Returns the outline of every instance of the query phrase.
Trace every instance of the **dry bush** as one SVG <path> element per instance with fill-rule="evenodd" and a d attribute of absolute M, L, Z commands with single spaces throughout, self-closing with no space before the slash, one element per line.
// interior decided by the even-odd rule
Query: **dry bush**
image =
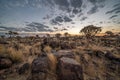
<path fill-rule="evenodd" d="M 50 62 L 50 67 L 51 71 L 56 72 L 57 60 L 55 56 L 51 53 L 47 53 L 47 57 L 49 58 Z"/>
<path fill-rule="evenodd" d="M 43 51 L 47 53 L 51 53 L 52 48 L 49 46 L 45 46 L 43 50 Z"/>
<path fill-rule="evenodd" d="M 28 56 L 30 52 L 31 46 L 27 45 L 25 47 L 24 45 L 22 51 L 24 55 L 24 56 Z"/>
<path fill-rule="evenodd" d="M 13 62 L 18 63 L 23 61 L 23 54 L 19 49 L 19 51 L 14 49 L 13 47 L 6 48 L 4 47 L 6 46 L 0 45 L 0 56 L 3 57 L 11 59 Z"/>
<path fill-rule="evenodd" d="M 36 55 L 39 55 L 41 52 L 40 42 L 39 42 L 35 44 L 34 44 L 31 49 L 32 49 L 32 53 Z"/>
<path fill-rule="evenodd" d="M 9 49 L 8 47 L 8 52 L 9 56 L 7 57 L 11 57 L 10 58 L 13 62 L 18 63 L 23 61 L 23 56 L 24 58 L 22 51 L 19 50 L 19 51 L 16 50 L 11 47 Z"/>

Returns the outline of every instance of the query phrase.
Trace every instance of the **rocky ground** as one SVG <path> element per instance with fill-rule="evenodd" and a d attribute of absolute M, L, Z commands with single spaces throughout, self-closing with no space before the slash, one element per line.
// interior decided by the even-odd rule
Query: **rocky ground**
<path fill-rule="evenodd" d="M 34 42 L 40 41 L 41 42 L 41 47 L 40 49 L 41 51 L 35 54 L 35 52 L 28 52 L 30 53 L 23 58 L 27 58 L 23 60 L 25 61 L 15 63 L 11 57 L 6 57 L 6 55 L 2 56 L 0 54 L 0 80 L 120 80 L 120 46 L 117 42 L 112 39 L 113 41 L 112 42 L 106 38 L 109 41 L 104 40 L 100 42 L 103 44 L 101 49 L 100 45 L 98 49 L 97 47 L 98 45 L 91 48 L 92 47 L 86 47 L 84 40 L 83 41 L 79 38 L 70 38 L 69 40 L 59 39 L 61 40 L 57 42 L 57 40 L 49 39 L 47 42 L 47 39 L 41 40 L 37 39 L 36 38 Z M 51 47 L 51 49 L 47 47 L 47 50 L 45 47 L 46 45 Z M 74 39 L 78 42 L 76 42 L 73 40 L 71 39 Z M 9 43 L 7 44 L 3 43 L 6 45 L 10 45 Z M 32 47 L 28 49 L 31 51 L 31 48 L 34 48 Z M 25 43 L 28 44 L 33 44 L 31 43 Z M 103 39 L 102 37 L 101 40 Z M 104 45 L 103 43 L 104 41 Z M 109 42 L 109 46 L 108 44 Z M 84 45 L 84 49 L 83 47 Z"/>

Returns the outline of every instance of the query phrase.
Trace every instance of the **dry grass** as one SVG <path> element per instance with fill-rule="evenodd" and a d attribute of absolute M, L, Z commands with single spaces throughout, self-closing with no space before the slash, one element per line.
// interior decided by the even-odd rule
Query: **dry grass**
<path fill-rule="evenodd" d="M 12 47 L 6 48 L 5 46 L 1 45 L 0 46 L 0 56 L 7 58 L 10 58 L 13 62 L 18 63 L 23 61 L 23 55 L 21 51 L 19 49 L 18 51 L 16 50 Z"/>
<path fill-rule="evenodd" d="M 51 53 L 52 48 L 49 46 L 45 46 L 44 50 L 43 48 L 44 52 L 49 53 Z"/>
<path fill-rule="evenodd" d="M 6 54 L 7 52 L 6 48 L 4 47 L 6 46 L 0 45 L 0 56 L 5 57 L 9 54 Z"/>
<path fill-rule="evenodd" d="M 50 61 L 50 67 L 51 71 L 55 72 L 56 70 L 57 60 L 55 56 L 51 53 L 47 53 L 47 55 Z"/>
<path fill-rule="evenodd" d="M 79 55 L 75 55 L 75 60 L 80 63 L 80 59 Z"/>
<path fill-rule="evenodd" d="M 22 51 L 19 50 L 19 51 L 16 50 L 11 47 L 9 48 L 8 49 L 8 53 L 11 60 L 16 63 L 21 62 L 22 62 L 24 57 Z"/>
<path fill-rule="evenodd" d="M 89 48 L 91 50 L 104 51 L 102 52 L 109 51 L 113 50 L 113 48 L 101 46 L 99 45 L 90 45 Z"/>

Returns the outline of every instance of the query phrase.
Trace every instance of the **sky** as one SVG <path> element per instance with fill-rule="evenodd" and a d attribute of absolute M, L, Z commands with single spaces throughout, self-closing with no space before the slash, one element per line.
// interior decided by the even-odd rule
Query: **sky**
<path fill-rule="evenodd" d="M 108 30 L 111 30 L 115 32 L 120 32 L 120 0 L 0 0 L 0 31 L 7 31 L 12 30 L 10 31 L 29 32 L 68 32 L 74 34 L 78 34 L 80 30 L 84 27 L 88 25 L 94 25 L 100 27 L 102 27 L 103 31 L 104 32 Z"/>

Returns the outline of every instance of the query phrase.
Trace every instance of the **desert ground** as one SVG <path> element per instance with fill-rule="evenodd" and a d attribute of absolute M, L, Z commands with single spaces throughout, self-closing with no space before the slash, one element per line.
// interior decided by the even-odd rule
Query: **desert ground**
<path fill-rule="evenodd" d="M 0 41 L 0 80 L 120 80 L 120 34 L 112 35 L 94 36 L 93 38 L 89 39 L 88 40 L 85 36 L 79 35 L 71 36 L 70 34 L 66 33 L 62 36 L 58 33 L 54 35 L 56 36 L 51 37 L 50 34 L 45 34 L 48 36 L 44 37 L 39 37 L 39 35 L 26 37 L 15 36 L 5 37 L 1 36 Z"/>

